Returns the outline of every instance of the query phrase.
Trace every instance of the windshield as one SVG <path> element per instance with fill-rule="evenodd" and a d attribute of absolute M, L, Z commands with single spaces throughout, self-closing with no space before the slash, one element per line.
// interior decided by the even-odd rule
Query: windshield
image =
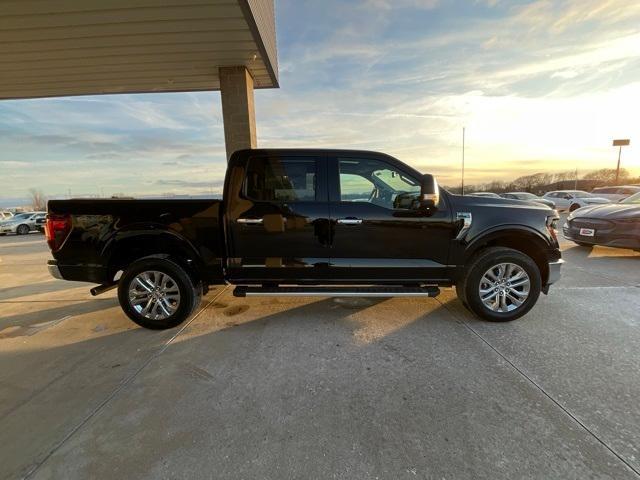
<path fill-rule="evenodd" d="M 640 192 L 639 192 L 627 198 L 620 202 L 620 203 L 629 204 L 640 204 Z"/>
<path fill-rule="evenodd" d="M 18 214 L 11 218 L 13 220 L 18 220 L 25 219 L 29 218 L 32 214 L 28 213 L 24 213 L 22 214 Z"/>
<path fill-rule="evenodd" d="M 532 199 L 537 198 L 536 195 L 529 193 L 518 193 L 520 194 L 516 194 L 518 199 Z"/>

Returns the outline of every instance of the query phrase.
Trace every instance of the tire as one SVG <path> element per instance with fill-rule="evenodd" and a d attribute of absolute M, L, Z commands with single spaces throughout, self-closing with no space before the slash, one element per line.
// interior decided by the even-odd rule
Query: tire
<path fill-rule="evenodd" d="M 25 235 L 29 233 L 30 231 L 30 229 L 28 225 L 22 224 L 17 227 L 16 232 L 17 235 Z"/>
<path fill-rule="evenodd" d="M 479 317 L 488 321 L 501 322 L 512 321 L 526 314 L 536 303 L 541 291 L 541 276 L 540 271 L 533 259 L 519 251 L 503 247 L 493 247 L 483 250 L 473 257 L 467 267 L 467 273 L 461 284 L 464 290 L 463 304 L 465 301 L 469 310 Z M 496 306 L 495 310 L 484 304 L 480 294 L 481 286 L 488 291 L 487 296 L 493 295 L 493 287 L 499 288 L 498 292 L 493 298 L 497 300 L 503 298 Z M 500 271 L 498 266 L 502 264 L 504 280 L 499 286 L 497 282 L 490 287 L 487 281 L 490 269 L 492 275 L 498 279 Z M 520 285 L 510 287 L 511 282 L 506 283 L 508 279 Z M 521 300 L 521 304 L 517 305 L 512 299 Z M 503 287 L 507 293 L 501 294 Z M 528 278 L 528 290 L 525 282 Z M 510 271 L 512 276 L 507 275 Z"/>
<path fill-rule="evenodd" d="M 572 212 L 582 207 L 578 204 L 572 204 L 569 209 L 569 212 Z"/>
<path fill-rule="evenodd" d="M 185 321 L 199 305 L 202 295 L 202 284 L 191 277 L 180 264 L 167 257 L 146 257 L 132 263 L 126 270 L 119 281 L 118 290 L 118 297 L 121 308 L 130 319 L 140 326 L 150 329 L 166 329 L 175 327 Z"/>

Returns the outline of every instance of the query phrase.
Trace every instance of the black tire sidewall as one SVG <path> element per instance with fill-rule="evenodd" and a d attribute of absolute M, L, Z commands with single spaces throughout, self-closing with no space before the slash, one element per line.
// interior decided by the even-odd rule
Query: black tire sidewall
<path fill-rule="evenodd" d="M 137 324 L 147 329 L 165 329 L 174 327 L 180 324 L 188 318 L 199 302 L 199 295 L 192 279 L 186 271 L 176 262 L 168 258 L 154 257 L 147 257 L 134 262 L 123 274 L 119 281 L 118 292 L 119 303 L 126 315 Z M 134 278 L 140 273 L 153 270 L 168 274 L 176 283 L 180 292 L 180 303 L 175 313 L 164 320 L 152 320 L 139 315 L 129 303 L 129 287 Z"/>
<path fill-rule="evenodd" d="M 526 314 L 536 303 L 541 291 L 541 275 L 538 267 L 530 257 L 516 250 L 505 248 L 493 248 L 478 256 L 471 265 L 465 283 L 465 299 L 470 309 L 478 316 L 488 321 L 503 322 L 514 320 Z M 478 290 L 483 275 L 489 268 L 500 263 L 513 263 L 524 269 L 530 277 L 530 290 L 529 295 L 522 306 L 511 312 L 495 312 L 488 309 L 481 301 Z"/>
<path fill-rule="evenodd" d="M 28 226 L 26 225 L 19 225 L 16 230 L 16 233 L 19 235 L 23 235 L 28 234 L 30 230 Z M 25 230 L 26 227 L 26 232 Z"/>

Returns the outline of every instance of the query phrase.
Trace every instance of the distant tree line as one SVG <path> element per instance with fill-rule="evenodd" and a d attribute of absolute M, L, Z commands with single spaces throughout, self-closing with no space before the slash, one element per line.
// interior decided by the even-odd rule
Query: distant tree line
<path fill-rule="evenodd" d="M 465 185 L 465 193 L 478 192 L 488 192 L 501 193 L 518 191 L 519 192 L 528 192 L 538 195 L 544 194 L 549 191 L 569 189 L 590 190 L 594 187 L 615 185 L 616 169 L 609 169 L 605 168 L 587 173 L 581 178 L 576 178 L 576 170 L 556 173 L 537 173 L 519 177 L 512 181 L 508 182 L 496 180 L 484 183 Z M 618 184 L 640 184 L 640 177 L 633 178 L 626 169 L 620 169 Z M 454 193 L 461 193 L 461 186 L 444 187 Z"/>

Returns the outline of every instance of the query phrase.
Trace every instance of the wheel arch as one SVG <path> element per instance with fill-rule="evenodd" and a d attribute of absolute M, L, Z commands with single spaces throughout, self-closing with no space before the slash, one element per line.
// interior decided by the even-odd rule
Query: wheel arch
<path fill-rule="evenodd" d="M 542 281 L 542 285 L 545 285 L 549 277 L 549 269 L 547 251 L 549 248 L 547 240 L 536 230 L 523 226 L 519 227 L 499 228 L 487 232 L 473 241 L 467 248 L 465 256 L 465 265 L 468 265 L 472 258 L 484 249 L 492 247 L 504 247 L 513 249 L 521 252 L 533 259 L 540 271 Z"/>
<path fill-rule="evenodd" d="M 118 272 L 124 270 L 128 265 L 141 258 L 157 256 L 164 256 L 172 259 L 182 267 L 195 279 L 201 281 L 205 278 L 205 266 L 197 249 L 185 238 L 174 232 L 168 230 L 160 231 L 153 229 L 139 230 L 121 231 L 106 245 L 102 254 L 104 258 L 108 258 L 107 273 L 109 279 L 113 280 Z"/>

